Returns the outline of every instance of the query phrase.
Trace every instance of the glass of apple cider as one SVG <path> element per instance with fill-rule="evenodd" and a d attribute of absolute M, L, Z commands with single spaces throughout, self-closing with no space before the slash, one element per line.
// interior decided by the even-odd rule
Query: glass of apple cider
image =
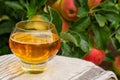
<path fill-rule="evenodd" d="M 16 24 L 16 25 L 13 31 L 10 36 L 9 40 L 9 44 L 10 48 L 13 53 L 14 54 L 20 59 L 22 64 L 22 68 L 25 72 L 32 73 L 40 73 L 46 70 L 47 67 L 46 66 L 47 62 L 54 57 L 59 50 L 60 48 L 60 39 L 58 35 L 55 27 L 52 23 L 43 21 L 21 21 L 17 23 Z"/>

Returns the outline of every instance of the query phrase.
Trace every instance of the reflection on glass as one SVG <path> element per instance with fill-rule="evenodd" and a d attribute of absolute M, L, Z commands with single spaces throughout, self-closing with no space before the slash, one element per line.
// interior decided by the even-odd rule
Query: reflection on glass
<path fill-rule="evenodd" d="M 52 23 L 40 21 L 21 21 L 16 24 L 15 28 L 11 34 L 9 40 L 9 44 L 10 48 L 14 55 L 15 54 L 19 59 L 20 57 L 20 59 L 22 63 L 22 68 L 25 72 L 34 73 L 39 73 L 44 71 L 45 69 L 46 71 L 46 63 L 55 56 L 58 51 L 59 51 L 60 47 L 60 39 L 54 26 Z"/>

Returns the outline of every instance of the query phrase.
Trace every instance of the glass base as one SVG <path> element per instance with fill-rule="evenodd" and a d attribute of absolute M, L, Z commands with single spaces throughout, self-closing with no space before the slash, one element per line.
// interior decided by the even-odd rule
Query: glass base
<path fill-rule="evenodd" d="M 35 64 L 31 64 L 23 62 L 22 63 L 22 68 L 25 72 L 33 74 L 36 74 L 44 72 L 47 68 L 47 66 L 46 68 L 47 63 Z"/>

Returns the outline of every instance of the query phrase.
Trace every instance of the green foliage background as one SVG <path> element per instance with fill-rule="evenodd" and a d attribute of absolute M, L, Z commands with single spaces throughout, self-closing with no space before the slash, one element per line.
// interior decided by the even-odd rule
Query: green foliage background
<path fill-rule="evenodd" d="M 112 45 L 115 51 L 119 52 L 120 46 L 120 2 L 119 4 L 118 0 L 105 0 L 100 4 L 90 9 L 89 8 L 87 2 L 87 0 L 75 0 L 75 2 L 78 8 L 78 16 L 81 18 L 76 21 L 70 21 L 70 28 L 68 32 L 61 32 L 62 26 L 61 14 L 49 6 L 47 3 L 48 0 L 0 0 L 0 55 L 6 54 L 10 54 L 11 52 L 8 45 L 8 40 L 11 32 L 15 26 L 15 25 L 18 21 L 25 20 L 26 20 L 33 15 L 39 14 L 46 18 L 48 18 L 46 19 L 54 24 L 55 24 L 57 30 L 61 38 L 61 49 L 58 54 L 61 55 L 65 56 L 82 58 L 84 55 L 89 53 L 90 49 L 96 45 L 97 48 L 103 50 L 105 50 L 107 55 L 106 58 L 107 61 L 114 61 L 114 58 L 111 58 L 110 54 L 108 53 L 114 53 L 110 47 L 109 49 L 109 44 L 112 43 L 110 46 Z M 51 3 L 53 3 L 57 0 L 51 0 Z"/>
<path fill-rule="evenodd" d="M 61 40 L 61 48 L 58 54 L 59 55 L 67 56 L 72 57 L 83 58 L 85 54 L 88 54 L 90 50 L 90 49 L 94 47 L 94 44 L 98 49 L 103 50 L 105 50 L 106 54 L 105 62 L 106 61 L 113 62 L 116 55 L 120 55 L 120 2 L 119 4 L 118 0 L 105 0 L 100 4 L 90 9 L 89 8 L 87 2 L 87 0 L 75 0 L 75 2 L 78 8 L 78 15 L 80 18 L 76 21 L 70 21 L 70 28 L 68 32 L 62 32 L 61 29 L 62 29 L 62 25 L 61 14 L 57 11 L 50 7 L 50 6 L 46 4 L 48 0 L 0 0 L 0 55 L 9 54 L 11 53 L 10 48 L 9 50 L 8 42 L 10 34 L 14 27 L 17 22 L 22 20 L 26 20 L 33 15 L 35 15 L 37 14 L 42 16 L 54 24 L 55 24 L 57 30 L 60 36 Z M 52 2 L 50 3 L 54 3 L 57 0 L 49 0 Z"/>
<path fill-rule="evenodd" d="M 106 0 L 99 5 L 91 9 L 88 8 L 87 0 L 76 0 L 76 4 L 78 7 L 78 16 L 80 16 L 80 19 L 74 22 L 75 21 L 71 21 L 70 24 L 71 24 L 70 29 L 67 33 L 65 32 L 61 32 L 61 28 L 62 24 L 61 18 L 59 12 L 58 12 L 51 8 L 46 5 L 47 0 L 16 0 L 0 0 L 0 36 L 1 40 L 0 49 L 0 54 L 7 54 L 11 53 L 8 46 L 8 39 L 11 32 L 17 22 L 23 20 L 27 20 L 30 16 L 38 14 L 44 16 L 48 18 L 48 20 L 55 24 L 56 27 L 61 37 L 62 42 L 61 43 L 61 50 L 59 54 L 66 56 L 69 56 L 74 57 L 72 56 L 80 57 L 86 53 L 88 53 L 91 47 L 92 48 L 94 44 L 94 42 L 96 43 L 96 47 L 103 50 L 109 50 L 107 49 L 109 42 L 111 42 L 115 49 L 119 51 L 120 45 L 120 37 L 119 39 L 120 33 L 120 17 L 120 2 L 119 4 L 117 0 Z M 51 0 L 53 3 L 57 0 Z M 46 11 L 44 10 L 45 6 L 47 8 Z"/>

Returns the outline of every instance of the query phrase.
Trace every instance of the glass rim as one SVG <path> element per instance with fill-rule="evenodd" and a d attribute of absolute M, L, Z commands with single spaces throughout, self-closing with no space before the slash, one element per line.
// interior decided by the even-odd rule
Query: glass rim
<path fill-rule="evenodd" d="M 19 28 L 20 24 L 24 23 L 27 24 L 29 22 L 39 22 L 49 24 L 49 29 L 44 30 L 45 31 L 51 30 L 54 29 L 55 25 L 53 23 L 46 21 L 33 20 L 24 20 L 17 22 L 15 25 L 15 27 L 19 29 L 19 30 L 28 31 L 36 31 L 35 29 L 31 30 L 33 29 L 28 29 L 20 27 Z M 36 30 L 38 31 L 43 31 L 43 30 Z"/>

